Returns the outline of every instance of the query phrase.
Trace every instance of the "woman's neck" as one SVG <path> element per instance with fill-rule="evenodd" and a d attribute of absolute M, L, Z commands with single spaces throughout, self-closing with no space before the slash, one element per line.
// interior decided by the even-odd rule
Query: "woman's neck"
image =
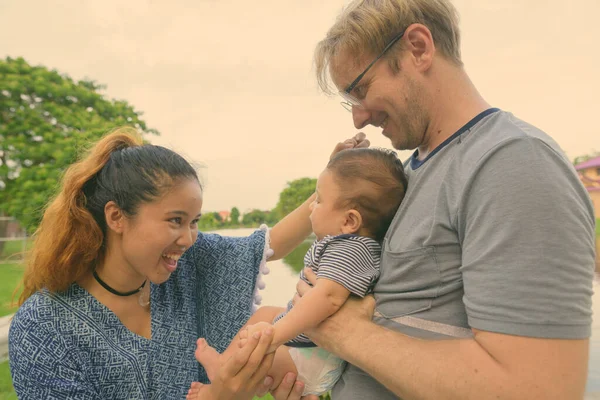
<path fill-rule="evenodd" d="M 102 286 L 104 286 L 99 280 L 116 292 L 125 293 L 137 290 L 145 282 L 147 278 L 141 275 L 131 267 L 120 251 L 108 251 L 101 262 L 95 267 L 95 271 L 99 279 L 94 279 Z"/>

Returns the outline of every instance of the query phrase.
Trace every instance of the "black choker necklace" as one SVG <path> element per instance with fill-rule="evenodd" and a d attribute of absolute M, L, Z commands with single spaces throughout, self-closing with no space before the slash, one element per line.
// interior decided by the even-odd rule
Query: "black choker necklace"
<path fill-rule="evenodd" d="M 100 278 L 97 274 L 95 268 L 93 271 L 93 275 L 97 282 L 108 291 L 115 295 L 124 297 L 133 295 L 134 294 L 139 293 L 144 287 L 147 281 L 145 280 L 140 287 L 132 291 L 126 292 L 120 292 L 114 289 L 107 284 L 103 281 Z"/>

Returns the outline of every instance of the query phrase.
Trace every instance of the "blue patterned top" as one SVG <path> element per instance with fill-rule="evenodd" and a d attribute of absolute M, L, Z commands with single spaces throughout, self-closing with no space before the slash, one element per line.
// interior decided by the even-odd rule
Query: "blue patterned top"
<path fill-rule="evenodd" d="M 133 333 L 122 324 L 117 316 L 77 284 L 71 285 L 65 293 L 54 294 L 44 291 L 34 294 L 20 307 L 11 324 L 9 335 L 9 358 L 14 387 L 20 399 L 184 399 L 192 381 L 208 382 L 204 371 L 194 358 L 195 344 L 198 337 L 205 337 L 209 344 L 222 352 L 237 332 L 250 316 L 257 283 L 257 276 L 265 258 L 265 231 L 260 230 L 247 237 L 237 238 L 223 237 L 213 234 L 199 234 L 197 241 L 179 260 L 178 267 L 166 283 L 151 286 L 151 340 Z"/>

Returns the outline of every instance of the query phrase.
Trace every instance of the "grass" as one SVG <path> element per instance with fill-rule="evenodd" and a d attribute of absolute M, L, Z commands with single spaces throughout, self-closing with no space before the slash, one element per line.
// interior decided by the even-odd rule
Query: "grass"
<path fill-rule="evenodd" d="M 7 263 L 9 264 L 0 264 L 0 317 L 3 316 L 14 313 L 17 307 L 12 302 L 14 289 L 20 284 L 23 273 L 23 268 L 22 264 Z"/>
<path fill-rule="evenodd" d="M 23 273 L 23 265 L 14 263 L 5 263 L 0 265 L 0 317 L 14 313 L 17 307 L 12 304 L 13 294 L 14 290 L 21 280 Z M 17 398 L 13 388 L 8 361 L 0 362 L 0 400 L 16 400 Z M 21 247 L 13 246 L 18 248 L 18 252 L 21 252 Z"/>
<path fill-rule="evenodd" d="M 600 237 L 600 218 L 596 219 L 596 235 L 599 239 Z"/>
<path fill-rule="evenodd" d="M 0 363 L 0 400 L 16 400 L 17 398 L 12 385 L 12 381 L 10 373 L 9 365 L 8 360 L 4 362 Z"/>
<path fill-rule="evenodd" d="M 24 253 L 23 243 L 22 239 L 17 241 L 6 241 L 0 254 L 0 260 L 16 260 L 14 261 L 22 260 Z M 33 241 L 28 239 L 25 244 L 25 251 L 31 248 Z"/>

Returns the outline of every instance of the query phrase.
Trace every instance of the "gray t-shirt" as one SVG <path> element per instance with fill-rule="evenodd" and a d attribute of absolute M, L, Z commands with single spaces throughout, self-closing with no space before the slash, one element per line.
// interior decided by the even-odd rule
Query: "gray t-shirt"
<path fill-rule="evenodd" d="M 427 339 L 448 339 L 472 336 L 471 328 L 507 334 L 533 337 L 574 339 L 590 337 L 592 284 L 595 265 L 595 221 L 592 204 L 572 165 L 554 140 L 538 129 L 503 111 L 491 108 L 476 117 L 420 162 L 415 155 L 405 164 L 409 180 L 408 190 L 383 243 L 380 279 L 375 287 L 376 323 L 411 336 Z M 349 364 L 333 391 L 333 398 L 346 400 L 373 399 L 396 399 L 394 395 L 358 368 Z M 453 360 L 447 360 L 450 369 Z"/>

